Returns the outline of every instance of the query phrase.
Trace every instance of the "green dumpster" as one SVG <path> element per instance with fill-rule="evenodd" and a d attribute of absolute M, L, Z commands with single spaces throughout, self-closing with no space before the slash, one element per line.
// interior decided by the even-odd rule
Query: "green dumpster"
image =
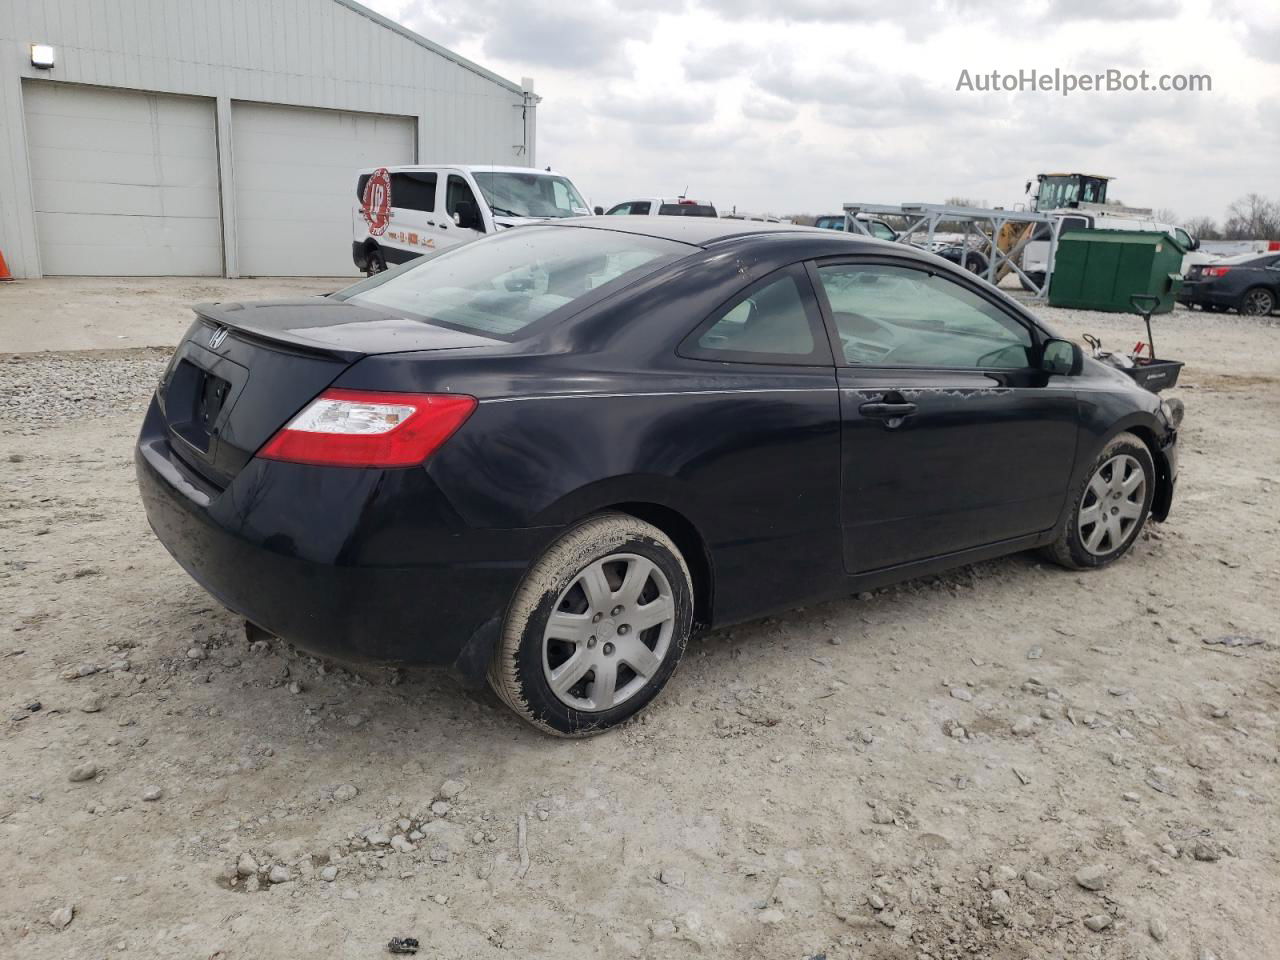
<path fill-rule="evenodd" d="M 1066 232 L 1059 239 L 1049 291 L 1049 305 L 1112 312 L 1132 312 L 1131 297 L 1137 293 L 1158 296 L 1159 302 L 1151 313 L 1164 313 L 1172 310 L 1181 284 L 1181 264 L 1186 251 L 1167 233 L 1098 229 Z"/>

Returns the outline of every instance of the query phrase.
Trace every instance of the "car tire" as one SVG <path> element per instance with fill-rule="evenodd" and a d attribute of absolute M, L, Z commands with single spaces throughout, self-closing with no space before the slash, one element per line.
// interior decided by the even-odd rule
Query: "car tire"
<path fill-rule="evenodd" d="M 1269 316 L 1274 312 L 1276 304 L 1276 298 L 1274 293 L 1265 287 L 1255 287 L 1245 291 L 1240 300 L 1238 308 L 1241 314 L 1251 316 Z"/>
<path fill-rule="evenodd" d="M 971 254 L 965 258 L 964 265 L 965 269 L 969 272 L 978 275 L 985 274 L 987 267 L 987 262 L 985 258 L 980 255 L 975 254 Z"/>
<path fill-rule="evenodd" d="M 376 245 L 369 249 L 367 256 L 366 276 L 372 277 L 387 270 L 387 265 L 384 254 Z"/>
<path fill-rule="evenodd" d="M 1028 273 L 1026 278 L 1019 276 L 1020 284 L 1025 291 L 1034 293 L 1036 289 L 1043 286 L 1045 279 L 1045 272 L 1036 272 Z M 1032 283 L 1036 284 L 1033 287 Z"/>
<path fill-rule="evenodd" d="M 674 672 L 689 640 L 693 619 L 693 586 L 689 569 L 676 545 L 660 530 L 627 514 L 609 513 L 590 518 L 561 535 L 528 570 L 510 605 L 488 674 L 490 685 L 502 700 L 526 721 L 543 731 L 563 738 L 598 734 L 636 715 L 654 699 Z M 629 617 L 642 617 L 649 625 L 632 628 Z"/>
<path fill-rule="evenodd" d="M 1120 558 L 1132 547 L 1148 518 L 1155 492 L 1156 472 L 1150 449 L 1137 437 L 1127 431 L 1110 440 L 1072 489 L 1069 511 L 1058 529 L 1055 541 L 1043 550 L 1048 558 L 1069 569 L 1102 568 Z"/>

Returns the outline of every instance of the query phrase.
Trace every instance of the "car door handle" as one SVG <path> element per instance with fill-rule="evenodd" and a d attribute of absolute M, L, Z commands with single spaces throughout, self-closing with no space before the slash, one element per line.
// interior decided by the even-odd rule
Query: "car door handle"
<path fill-rule="evenodd" d="M 902 418 L 916 413 L 917 407 L 914 403 L 904 402 L 869 402 L 858 406 L 859 413 L 868 418 L 887 419 Z"/>

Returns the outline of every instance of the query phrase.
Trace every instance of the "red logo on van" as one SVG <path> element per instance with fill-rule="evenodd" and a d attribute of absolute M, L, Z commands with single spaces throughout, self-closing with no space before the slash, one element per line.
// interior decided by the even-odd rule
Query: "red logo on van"
<path fill-rule="evenodd" d="M 385 232 L 389 223 L 391 194 L 390 175 L 386 168 L 379 168 L 370 175 L 365 187 L 362 199 L 362 214 L 368 225 L 369 235 L 380 236 Z"/>

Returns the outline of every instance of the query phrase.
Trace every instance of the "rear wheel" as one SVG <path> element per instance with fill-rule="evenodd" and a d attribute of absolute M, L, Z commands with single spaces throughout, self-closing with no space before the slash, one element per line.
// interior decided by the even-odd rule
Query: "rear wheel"
<path fill-rule="evenodd" d="M 528 571 L 512 603 L 489 672 L 490 685 L 514 711 L 538 728 L 558 736 L 583 736 L 601 732 L 639 713 L 660 691 L 674 671 L 684 651 L 692 626 L 692 584 L 688 567 L 673 542 L 658 529 L 626 514 L 605 514 L 583 522 L 556 541 Z"/>
<path fill-rule="evenodd" d="M 1151 453 L 1139 438 L 1129 433 L 1122 433 L 1109 442 L 1072 492 L 1072 509 L 1058 532 L 1057 540 L 1046 549 L 1047 556 L 1063 566 L 1074 569 L 1094 568 L 1107 565 L 1125 554 L 1132 546 L 1148 517 L 1153 498 L 1156 477 Z"/>
<path fill-rule="evenodd" d="M 366 272 L 367 276 L 373 276 L 385 271 L 387 268 L 385 257 L 381 250 L 376 246 L 368 251 Z"/>
<path fill-rule="evenodd" d="M 1242 314 L 1253 316 L 1268 316 L 1274 311 L 1276 303 L 1275 295 L 1269 290 L 1261 287 L 1256 287 L 1245 292 L 1240 301 L 1239 310 Z"/>

